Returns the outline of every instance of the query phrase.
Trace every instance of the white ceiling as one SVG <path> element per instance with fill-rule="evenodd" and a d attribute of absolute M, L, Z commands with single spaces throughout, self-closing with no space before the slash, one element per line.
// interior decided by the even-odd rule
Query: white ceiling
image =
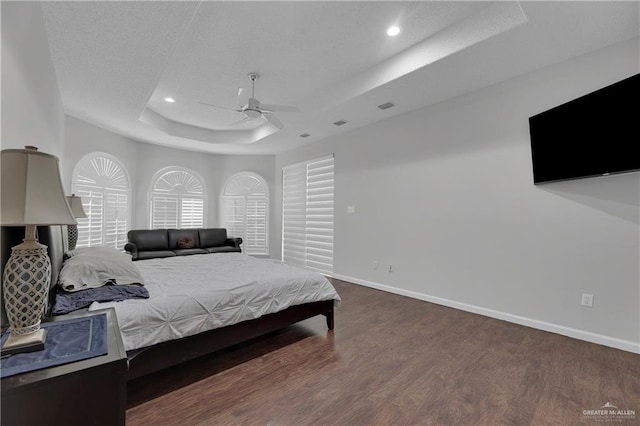
<path fill-rule="evenodd" d="M 640 2 L 517 2 L 509 1 L 487 2 L 318 1 L 282 2 L 99 2 L 46 2 L 42 3 L 53 62 L 67 113 L 122 135 L 145 142 L 210 153 L 273 154 L 448 99 L 548 65 L 640 35 Z M 238 88 L 251 89 L 247 73 L 259 72 L 254 94 L 262 103 L 299 106 L 301 113 L 275 113 L 284 126 L 281 130 L 259 119 L 246 125 L 228 126 L 244 115 L 204 106 L 202 102 L 235 108 Z M 392 23 L 401 27 L 401 33 L 392 39 L 384 33 Z M 397 106 L 383 111 L 376 105 L 391 101 Z M 348 123 L 338 128 L 331 123 L 345 119 Z M 177 101 L 171 104 L 163 101 L 168 95 Z"/>

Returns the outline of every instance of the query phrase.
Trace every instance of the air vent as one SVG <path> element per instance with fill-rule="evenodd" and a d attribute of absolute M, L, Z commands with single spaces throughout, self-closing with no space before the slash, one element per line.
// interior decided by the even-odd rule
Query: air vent
<path fill-rule="evenodd" d="M 306 138 L 310 136 L 312 136 L 308 133 L 303 133 L 298 136 L 302 138 Z"/>
<path fill-rule="evenodd" d="M 378 105 L 378 107 L 379 109 L 384 110 L 391 108 L 395 106 L 396 105 L 390 102 L 386 102 L 388 103 L 384 103 L 380 105 Z"/>
<path fill-rule="evenodd" d="M 348 122 L 344 120 L 340 120 L 335 122 L 332 124 L 336 126 L 341 126 L 347 123 Z"/>

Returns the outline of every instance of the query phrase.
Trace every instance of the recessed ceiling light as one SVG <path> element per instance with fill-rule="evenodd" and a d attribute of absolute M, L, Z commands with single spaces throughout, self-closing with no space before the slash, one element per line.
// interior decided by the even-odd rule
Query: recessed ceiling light
<path fill-rule="evenodd" d="M 304 138 L 311 136 L 309 133 L 303 133 L 299 135 L 299 137 Z"/>
<path fill-rule="evenodd" d="M 163 99 L 168 103 L 174 103 L 175 101 L 176 100 L 170 97 L 166 97 L 166 98 Z"/>
<path fill-rule="evenodd" d="M 395 36 L 399 34 L 400 32 L 400 28 L 394 25 L 394 26 L 389 27 L 387 30 L 387 35 L 391 36 Z"/>
<path fill-rule="evenodd" d="M 332 124 L 336 126 L 341 126 L 347 123 L 348 122 L 344 120 L 340 120 L 335 122 Z"/>

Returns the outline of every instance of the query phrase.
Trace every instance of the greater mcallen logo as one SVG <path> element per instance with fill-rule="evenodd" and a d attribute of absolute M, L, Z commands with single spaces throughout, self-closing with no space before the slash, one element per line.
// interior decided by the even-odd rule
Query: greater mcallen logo
<path fill-rule="evenodd" d="M 587 409 L 583 410 L 583 418 L 599 422 L 622 422 L 628 420 L 632 420 L 636 418 L 636 414 L 635 410 L 630 410 L 620 409 L 609 402 L 608 402 L 597 410 L 589 410 Z"/>

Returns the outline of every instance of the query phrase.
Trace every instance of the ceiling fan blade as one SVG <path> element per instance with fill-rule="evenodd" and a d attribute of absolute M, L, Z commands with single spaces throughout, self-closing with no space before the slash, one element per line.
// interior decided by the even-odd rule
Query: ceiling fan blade
<path fill-rule="evenodd" d="M 218 109 L 227 111 L 238 112 L 242 112 L 241 110 L 225 107 L 207 103 L 203 102 L 198 102 L 201 104 Z"/>
<path fill-rule="evenodd" d="M 244 89 L 245 88 L 240 87 L 238 90 L 237 98 L 237 102 L 236 102 L 239 108 L 241 108 L 247 103 L 246 101 L 246 97 L 243 97 Z"/>
<path fill-rule="evenodd" d="M 263 110 L 273 112 L 300 112 L 300 108 L 293 106 L 279 105 L 271 104 L 260 104 L 260 108 Z"/>
<path fill-rule="evenodd" d="M 262 117 L 268 122 L 275 126 L 279 129 L 283 129 L 284 125 L 275 115 L 271 114 L 263 114 Z"/>
<path fill-rule="evenodd" d="M 252 120 L 252 118 L 247 116 L 241 120 L 234 122 L 228 125 L 231 127 L 237 126 L 248 122 Z"/>

